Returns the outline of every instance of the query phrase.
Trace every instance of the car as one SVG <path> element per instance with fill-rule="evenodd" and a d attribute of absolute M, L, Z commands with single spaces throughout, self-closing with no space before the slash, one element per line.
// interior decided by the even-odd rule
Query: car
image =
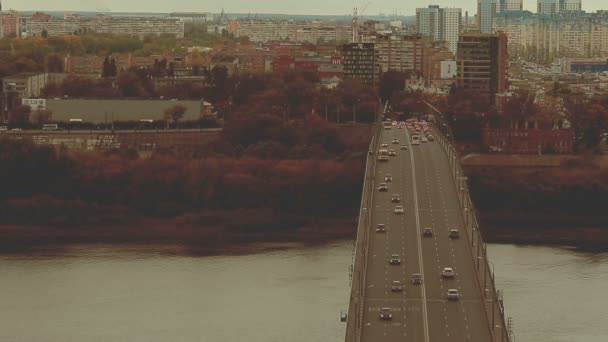
<path fill-rule="evenodd" d="M 392 144 L 399 144 L 399 140 L 397 138 L 393 138 L 392 140 Z"/>
<path fill-rule="evenodd" d="M 391 198 L 391 202 L 395 203 L 399 203 L 401 201 L 400 199 L 400 195 L 398 194 L 393 194 Z"/>
<path fill-rule="evenodd" d="M 385 183 L 380 183 L 378 187 L 378 191 L 383 192 L 385 192 L 389 190 L 388 187 L 389 186 Z"/>
<path fill-rule="evenodd" d="M 0 131 L 8 131 L 8 127 L 6 126 L 0 126 Z"/>
<path fill-rule="evenodd" d="M 411 277 L 411 283 L 415 285 L 420 285 L 423 283 L 423 279 L 421 274 L 419 273 L 413 273 Z"/>
<path fill-rule="evenodd" d="M 393 281 L 391 285 L 391 291 L 395 292 L 399 292 L 403 290 L 403 286 L 401 282 L 402 281 L 397 280 L 395 281 Z"/>
<path fill-rule="evenodd" d="M 434 142 L 434 139 L 433 135 L 429 134 L 428 136 L 427 134 L 427 139 L 432 142 L 433 140 Z"/>
<path fill-rule="evenodd" d="M 433 231 L 431 227 L 425 227 L 423 230 L 423 236 L 428 237 L 432 237 L 433 235 Z"/>
<path fill-rule="evenodd" d="M 454 239 L 458 239 L 459 237 L 459 233 L 458 229 L 452 228 L 454 229 L 450 229 L 449 234 L 449 238 Z"/>
<path fill-rule="evenodd" d="M 453 278 L 455 277 L 455 273 L 452 268 L 448 267 L 445 267 L 441 273 L 441 276 L 444 278 Z"/>
<path fill-rule="evenodd" d="M 388 144 L 387 143 L 383 143 L 382 142 L 381 147 L 388 147 Z"/>
<path fill-rule="evenodd" d="M 394 211 L 395 214 L 402 214 L 404 213 L 404 209 L 403 206 L 395 206 Z"/>
<path fill-rule="evenodd" d="M 386 232 L 386 228 L 385 224 L 378 224 L 376 230 L 376 232 L 381 233 L 382 233 Z"/>
<path fill-rule="evenodd" d="M 378 156 L 378 161 L 389 161 L 389 157 L 384 155 Z"/>
<path fill-rule="evenodd" d="M 420 145 L 420 141 L 418 140 L 413 140 L 412 143 L 412 145 Z"/>
<path fill-rule="evenodd" d="M 400 148 L 402 150 L 407 150 L 408 148 L 408 146 L 406 145 L 401 145 Z"/>
<path fill-rule="evenodd" d="M 459 291 L 456 289 L 448 289 L 447 294 L 447 299 L 450 300 L 458 300 L 459 298 Z"/>
<path fill-rule="evenodd" d="M 10 130 L 14 132 L 20 132 L 24 130 L 20 128 L 14 128 Z"/>
<path fill-rule="evenodd" d="M 386 174 L 384 178 L 385 182 L 392 182 L 392 175 L 390 174 Z"/>
<path fill-rule="evenodd" d="M 389 150 L 388 153 L 389 156 L 395 156 L 397 155 L 395 150 Z"/>
<path fill-rule="evenodd" d="M 384 307 L 380 309 L 379 317 L 383 320 L 391 320 L 392 318 L 392 314 L 391 309 L 387 307 Z"/>
<path fill-rule="evenodd" d="M 393 265 L 399 265 L 401 262 L 401 260 L 398 254 L 392 254 L 390 258 L 389 263 Z"/>
<path fill-rule="evenodd" d="M 398 126 L 398 129 L 402 129 L 404 127 L 402 126 Z"/>
<path fill-rule="evenodd" d="M 428 139 L 425 137 L 423 136 L 420 138 L 421 142 L 428 142 Z"/>

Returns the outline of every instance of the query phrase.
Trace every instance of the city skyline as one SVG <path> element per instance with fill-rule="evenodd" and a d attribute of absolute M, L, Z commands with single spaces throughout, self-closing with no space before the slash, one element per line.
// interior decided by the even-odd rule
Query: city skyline
<path fill-rule="evenodd" d="M 71 0 L 55 0 L 51 3 L 45 0 L 13 0 L 9 1 L 2 1 L 2 7 L 6 10 L 11 9 L 23 11 L 89 11 L 112 12 L 154 12 L 165 13 L 177 11 L 204 12 L 218 13 L 223 9 L 229 13 L 253 13 L 300 14 L 322 14 L 339 15 L 352 13 L 353 7 L 357 6 L 360 12 L 365 8 L 367 1 L 360 1 L 342 0 L 329 3 L 323 0 L 309 0 L 305 2 L 269 0 L 259 0 L 254 3 L 247 0 L 218 0 L 209 5 L 196 0 L 178 0 L 170 2 L 160 2 L 138 1 L 126 2 L 118 0 L 97 0 L 84 2 Z M 392 14 L 394 13 L 411 16 L 415 15 L 417 7 L 426 7 L 430 5 L 438 5 L 442 7 L 462 8 L 463 12 L 468 11 L 470 16 L 477 12 L 477 0 L 471 0 L 414 0 L 408 1 L 406 6 L 402 0 L 376 0 L 369 3 L 363 15 Z M 590 12 L 603 9 L 608 9 L 603 0 L 583 0 L 583 10 Z M 536 12 L 537 0 L 524 0 L 524 10 Z"/>

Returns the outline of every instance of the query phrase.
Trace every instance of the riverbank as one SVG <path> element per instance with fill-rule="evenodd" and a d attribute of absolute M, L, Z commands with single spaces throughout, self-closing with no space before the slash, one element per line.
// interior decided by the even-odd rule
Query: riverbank
<path fill-rule="evenodd" d="M 98 226 L 94 227 L 66 227 L 9 225 L 0 225 L 0 245 L 13 246 L 53 244 L 94 243 L 166 243 L 195 244 L 202 247 L 211 248 L 221 248 L 233 245 L 247 243 L 290 242 L 315 243 L 322 243 L 335 240 L 355 238 L 357 224 L 356 219 L 351 217 L 347 218 L 333 217 L 335 218 L 320 218 L 297 227 L 292 227 L 282 230 L 243 230 L 233 229 L 219 224 L 203 226 L 184 223 L 183 218 L 173 219 L 155 219 L 147 218 L 136 220 L 127 225 Z"/>

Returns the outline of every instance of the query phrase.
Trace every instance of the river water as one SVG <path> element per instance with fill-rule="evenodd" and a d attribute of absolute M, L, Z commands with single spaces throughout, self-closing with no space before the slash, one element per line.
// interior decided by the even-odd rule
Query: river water
<path fill-rule="evenodd" d="M 135 246 L 79 245 L 67 247 L 53 247 L 15 252 L 3 251 L 0 255 L 0 342 L 139 341 L 220 341 L 224 342 L 319 341 L 343 341 L 345 323 L 339 322 L 339 312 L 348 306 L 348 266 L 351 260 L 352 240 L 319 246 L 291 245 L 258 245 L 255 250 L 246 248 L 234 254 L 209 256 L 204 252 L 180 246 Z M 498 286 L 504 290 L 507 314 L 513 317 L 516 341 L 547 342 L 608 342 L 608 254 L 575 252 L 569 249 L 504 245 L 490 245 L 489 254 L 496 270 Z"/>

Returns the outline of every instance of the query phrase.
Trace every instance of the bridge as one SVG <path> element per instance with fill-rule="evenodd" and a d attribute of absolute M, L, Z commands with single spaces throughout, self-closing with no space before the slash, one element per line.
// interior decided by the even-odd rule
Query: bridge
<path fill-rule="evenodd" d="M 431 342 L 464 341 L 483 342 L 512 341 L 511 320 L 505 321 L 502 297 L 495 287 L 493 265 L 488 259 L 473 206 L 468 193 L 467 183 L 456 152 L 449 139 L 451 133 L 438 114 L 438 122 L 430 129 L 436 140 L 413 145 L 409 129 L 384 129 L 379 126 L 371 142 L 367 163 L 351 277 L 351 296 L 347 315 L 346 342 L 374 341 L 400 341 Z M 389 157 L 389 161 L 378 161 L 377 153 L 382 143 L 387 143 L 389 148 L 396 149 L 397 155 Z M 379 183 L 384 183 L 387 174 L 392 175 L 392 182 L 387 182 L 389 190 L 385 192 L 378 191 Z M 445 267 L 451 267 L 456 274 L 453 278 L 441 276 Z M 448 300 L 447 295 L 449 289 L 458 290 L 458 300 Z M 422 276 L 422 284 L 414 284 L 410 279 L 415 272 Z M 382 319 L 380 313 L 383 308 L 390 308 L 391 319 Z M 449 238 L 450 228 L 459 230 L 459 238 Z M 389 262 L 395 253 L 400 257 L 400 264 Z M 395 205 L 403 205 L 404 214 L 395 213 Z M 392 201 L 393 193 L 400 196 L 400 204 Z M 385 232 L 376 232 L 379 224 L 386 225 Z M 423 233 L 425 228 L 432 228 L 432 235 Z M 400 281 L 403 290 L 397 291 L 399 286 L 393 281 Z M 400 143 L 392 144 L 392 139 L 397 139 Z"/>

